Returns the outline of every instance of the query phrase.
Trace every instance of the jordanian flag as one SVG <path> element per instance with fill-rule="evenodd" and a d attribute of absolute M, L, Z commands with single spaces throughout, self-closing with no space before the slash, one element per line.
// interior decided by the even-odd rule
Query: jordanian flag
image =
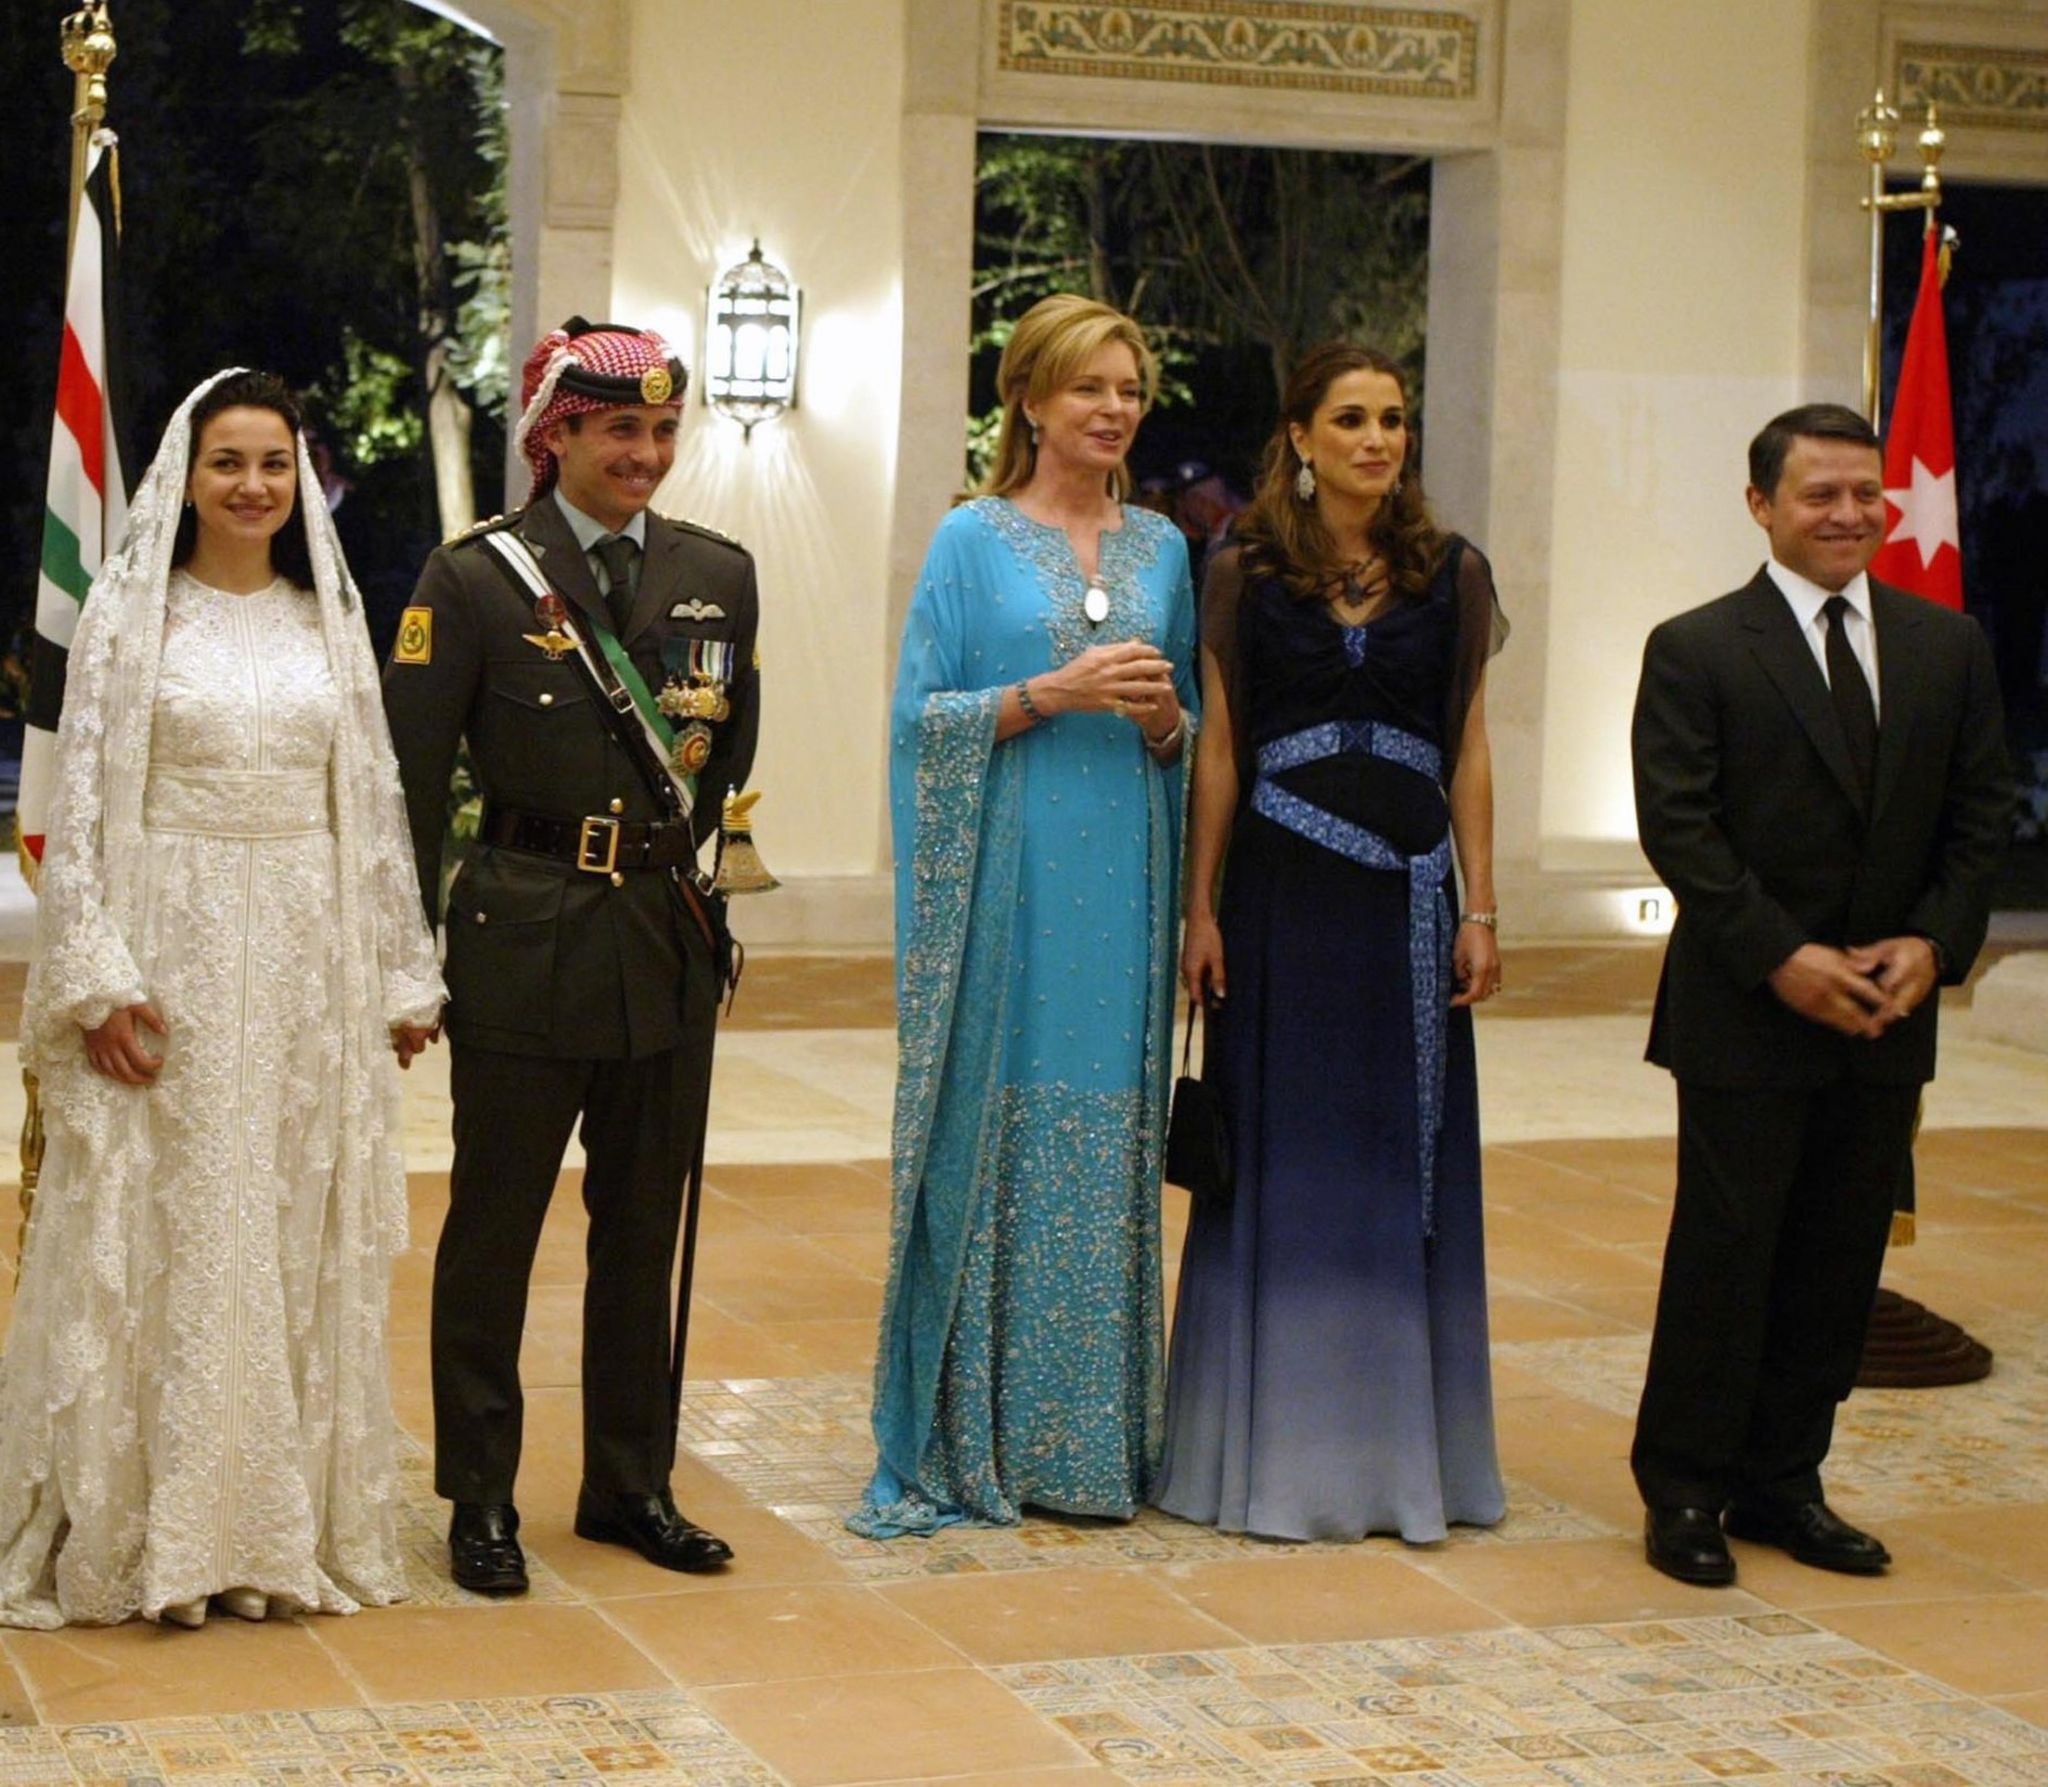
<path fill-rule="evenodd" d="M 18 809 L 21 847 L 40 862 L 51 790 L 55 736 L 63 701 L 69 646 L 92 579 L 118 543 L 126 520 L 128 481 L 123 462 L 117 396 L 121 385 L 110 338 L 116 246 L 115 153 L 112 132 L 101 132 L 90 150 L 86 183 L 71 254 L 47 489 Z"/>

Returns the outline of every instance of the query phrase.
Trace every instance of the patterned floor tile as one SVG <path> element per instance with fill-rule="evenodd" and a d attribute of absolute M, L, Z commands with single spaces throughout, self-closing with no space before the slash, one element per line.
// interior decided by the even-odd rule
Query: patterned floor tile
<path fill-rule="evenodd" d="M 1265 1555 L 1324 1548 L 1220 1533 L 1148 1509 L 1130 1523 L 1035 1515 L 1014 1529 L 952 1528 L 924 1539 L 877 1543 L 845 1531 L 843 1519 L 857 1505 L 875 1461 L 869 1426 L 870 1383 L 864 1375 L 839 1374 L 802 1378 L 735 1380 L 690 1385 L 683 1414 L 682 1447 L 841 1560 L 857 1580 L 1055 1567 L 1193 1563 L 1246 1555 Z M 1508 1518 L 1496 1529 L 1455 1528 L 1448 1544 L 1523 1542 L 1608 1535 L 1617 1530 L 1522 1483 L 1510 1481 Z"/>
<path fill-rule="evenodd" d="M 1716 1780 L 1834 1783 L 1836 1787 L 2015 1787 L 2048 1779 L 2048 1733 L 1793 1617 L 1776 1615 L 1584 1627 L 1022 1665 L 990 1672 L 1109 1767 L 1135 1782 L 1282 1782 L 1417 1787 L 1662 1787 Z"/>
<path fill-rule="evenodd" d="M 1979 1383 L 1932 1390 L 1858 1390 L 1840 1410 L 1826 1473 L 1831 1490 L 1853 1494 L 1856 1512 L 1869 1520 L 1949 1511 L 1959 1506 L 2048 1501 L 2048 1320 L 1994 1311 L 1972 1322 L 1973 1331 L 1998 1355 L 1993 1376 Z M 1648 1351 L 1647 1335 L 1510 1342 L 1496 1347 L 1497 1358 L 1544 1380 L 1551 1388 L 1617 1414 L 1634 1416 Z"/>
<path fill-rule="evenodd" d="M 131 1724 L 0 1730 L 0 1787 L 54 1787 L 61 1783 L 124 1782 L 136 1787 L 176 1780 L 180 1787 L 234 1782 L 249 1787 L 368 1787 L 372 1784 L 479 1787 L 485 1783 L 625 1780 L 637 1787 L 774 1787 L 780 1778 L 745 1751 L 691 1696 L 661 1691 L 163 1720 Z"/>
<path fill-rule="evenodd" d="M 450 1506 L 434 1493 L 432 1459 L 427 1450 L 401 1431 L 398 1520 L 400 1545 L 404 1554 L 409 1604 L 426 1606 L 491 1605 L 492 1598 L 457 1588 L 449 1574 L 447 1539 Z M 527 1548 L 531 1600 L 567 1603 L 581 1599 L 531 1546 Z"/>

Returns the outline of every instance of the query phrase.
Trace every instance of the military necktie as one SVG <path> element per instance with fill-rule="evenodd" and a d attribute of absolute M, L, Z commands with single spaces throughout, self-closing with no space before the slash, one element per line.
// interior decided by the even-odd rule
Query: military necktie
<path fill-rule="evenodd" d="M 1870 685 L 1859 659 L 1848 639 L 1845 618 L 1849 605 L 1845 597 L 1838 594 L 1829 598 L 1822 609 L 1827 621 L 1825 656 L 1831 696 L 1848 748 L 1852 767 L 1866 798 L 1871 790 L 1875 765 L 1878 722 Z"/>
<path fill-rule="evenodd" d="M 607 579 L 606 601 L 615 635 L 623 640 L 629 623 L 633 602 L 633 574 L 638 551 L 637 543 L 622 535 L 605 535 L 596 541 L 592 550 L 604 568 Z"/>

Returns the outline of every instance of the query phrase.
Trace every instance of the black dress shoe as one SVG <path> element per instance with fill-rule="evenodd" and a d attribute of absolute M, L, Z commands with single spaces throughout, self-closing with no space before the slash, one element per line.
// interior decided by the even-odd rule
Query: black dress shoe
<path fill-rule="evenodd" d="M 660 1567 L 687 1573 L 704 1573 L 721 1569 L 734 1553 L 724 1540 L 687 1520 L 679 1513 L 667 1488 L 657 1494 L 600 1494 L 585 1487 L 580 1494 L 574 1524 L 577 1537 L 627 1546 Z"/>
<path fill-rule="evenodd" d="M 516 1536 L 519 1525 L 517 1509 L 510 1504 L 457 1503 L 454 1508 L 449 1535 L 451 1574 L 457 1585 L 473 1592 L 494 1595 L 516 1595 L 527 1593 L 529 1584 L 523 1552 Z"/>
<path fill-rule="evenodd" d="M 1646 1509 L 1645 1544 L 1647 1561 L 1658 1570 L 1678 1580 L 1698 1586 L 1727 1586 L 1735 1580 L 1735 1566 L 1724 1539 L 1719 1519 L 1713 1511 L 1698 1507 Z"/>
<path fill-rule="evenodd" d="M 1892 1560 L 1881 1541 L 1840 1519 L 1819 1499 L 1780 1512 L 1731 1507 L 1724 1526 L 1733 1537 L 1781 1548 L 1802 1564 L 1843 1573 L 1866 1575 L 1882 1574 Z"/>

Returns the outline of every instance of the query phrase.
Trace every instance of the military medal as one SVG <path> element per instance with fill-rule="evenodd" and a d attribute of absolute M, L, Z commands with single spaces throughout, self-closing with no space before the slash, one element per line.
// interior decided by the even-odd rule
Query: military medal
<path fill-rule="evenodd" d="M 566 607 L 561 598 L 551 592 L 538 598 L 535 603 L 535 617 L 549 629 L 545 634 L 524 634 L 522 639 L 543 651 L 551 663 L 559 660 L 576 647 L 573 634 L 564 630 L 568 619 Z"/>
<path fill-rule="evenodd" d="M 1101 625 L 1109 616 L 1109 597 L 1099 582 L 1091 582 L 1085 591 L 1083 603 L 1083 613 L 1091 625 Z"/>
<path fill-rule="evenodd" d="M 710 726 L 700 719 L 694 719 L 677 732 L 671 752 L 671 768 L 679 775 L 695 775 L 701 771 L 711 755 L 713 736 Z"/>
<path fill-rule="evenodd" d="M 687 665 L 673 672 L 657 696 L 657 707 L 673 718 L 698 722 L 717 722 L 730 718 L 731 706 L 727 690 L 732 674 L 734 649 L 730 641 L 711 639 L 691 639 L 686 642 L 688 654 Z"/>

